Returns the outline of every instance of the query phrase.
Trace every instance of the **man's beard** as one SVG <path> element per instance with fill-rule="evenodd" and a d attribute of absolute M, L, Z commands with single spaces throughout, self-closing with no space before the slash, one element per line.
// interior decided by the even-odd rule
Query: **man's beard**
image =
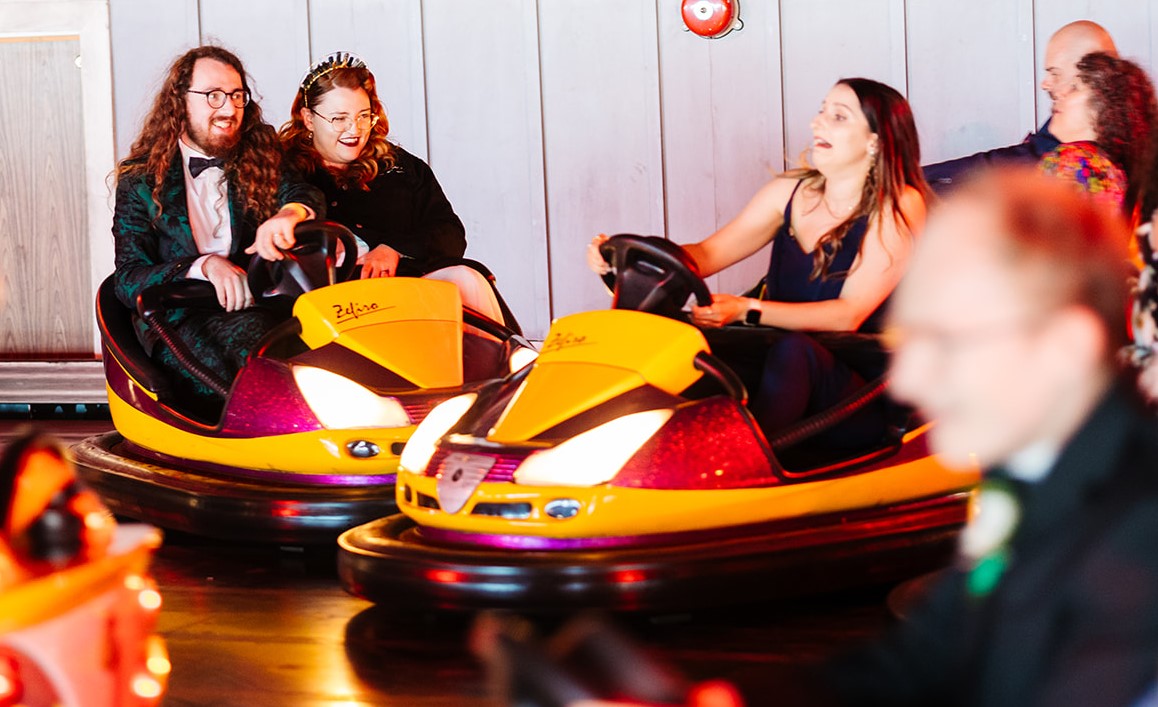
<path fill-rule="evenodd" d="M 195 147 L 204 154 L 210 157 L 229 157 L 235 150 L 241 139 L 240 120 L 234 119 L 239 129 L 229 134 L 211 133 L 208 126 L 190 124 L 188 136 Z"/>

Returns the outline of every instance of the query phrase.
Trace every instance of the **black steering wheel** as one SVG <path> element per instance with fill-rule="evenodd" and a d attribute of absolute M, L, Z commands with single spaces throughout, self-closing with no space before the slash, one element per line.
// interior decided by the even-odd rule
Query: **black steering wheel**
<path fill-rule="evenodd" d="M 612 307 L 616 309 L 630 309 L 685 320 L 682 309 L 689 296 L 694 296 L 699 307 L 712 304 L 711 294 L 700 275 L 696 264 L 683 248 L 661 237 L 619 234 L 611 237 L 600 246 L 600 253 L 613 269 L 602 278 L 613 295 Z"/>
<path fill-rule="evenodd" d="M 286 258 L 274 262 L 255 255 L 250 262 L 248 273 L 249 287 L 255 298 L 264 299 L 279 297 L 295 298 L 303 293 L 350 279 L 357 267 L 356 258 L 357 248 L 355 237 L 346 227 L 331 221 L 312 220 L 299 223 L 294 231 L 295 245 L 282 251 Z M 340 265 L 337 257 L 344 253 Z"/>

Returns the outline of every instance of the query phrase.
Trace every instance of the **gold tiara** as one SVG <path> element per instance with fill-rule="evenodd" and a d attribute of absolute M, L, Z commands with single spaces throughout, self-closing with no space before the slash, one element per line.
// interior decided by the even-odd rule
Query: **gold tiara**
<path fill-rule="evenodd" d="M 304 100 L 308 101 L 308 92 L 313 83 L 326 74 L 336 69 L 343 68 L 366 68 L 365 62 L 356 55 L 346 52 L 335 52 L 313 64 L 302 80 L 301 87 Z"/>

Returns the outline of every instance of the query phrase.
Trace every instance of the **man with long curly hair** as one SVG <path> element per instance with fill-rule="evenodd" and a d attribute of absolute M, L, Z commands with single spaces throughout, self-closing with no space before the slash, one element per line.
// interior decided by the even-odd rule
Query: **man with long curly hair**
<path fill-rule="evenodd" d="M 260 107 L 252 101 L 246 73 L 237 56 L 217 46 L 202 46 L 191 50 L 175 60 L 127 158 L 118 165 L 113 233 L 115 240 L 115 291 L 122 303 L 135 311 L 138 294 L 150 286 L 182 279 L 204 279 L 213 284 L 223 312 L 179 310 L 168 317 L 176 335 L 225 381 L 232 381 L 253 345 L 276 322 L 271 313 L 255 304 L 246 279 L 247 250 L 260 232 L 282 243 L 299 222 L 325 213 L 320 191 L 289 178 L 282 166 L 281 152 L 275 129 L 263 120 Z M 138 336 L 155 361 L 174 372 L 179 391 L 203 399 L 212 393 L 184 369 L 167 346 L 160 345 L 143 322 L 137 322 Z"/>

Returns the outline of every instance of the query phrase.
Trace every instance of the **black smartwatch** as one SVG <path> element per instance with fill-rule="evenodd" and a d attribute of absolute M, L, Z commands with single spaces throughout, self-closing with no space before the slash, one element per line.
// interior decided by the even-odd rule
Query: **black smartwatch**
<path fill-rule="evenodd" d="M 760 324 L 762 313 L 762 309 L 759 307 L 758 300 L 750 299 L 749 302 L 749 308 L 746 313 L 744 321 L 747 326 L 756 326 Z"/>

